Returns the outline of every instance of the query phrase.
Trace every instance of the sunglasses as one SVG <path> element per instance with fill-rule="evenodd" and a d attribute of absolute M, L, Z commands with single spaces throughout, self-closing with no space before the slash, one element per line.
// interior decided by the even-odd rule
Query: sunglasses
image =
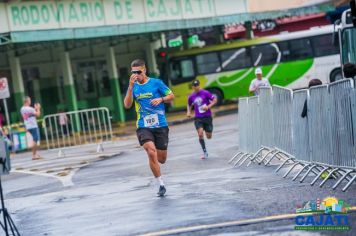
<path fill-rule="evenodd" d="M 131 71 L 132 74 L 137 74 L 138 75 L 142 74 L 142 71 L 140 70 L 136 71 Z"/>

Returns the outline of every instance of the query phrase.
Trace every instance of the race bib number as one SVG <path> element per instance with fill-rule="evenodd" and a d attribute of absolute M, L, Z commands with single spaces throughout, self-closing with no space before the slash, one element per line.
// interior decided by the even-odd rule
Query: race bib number
<path fill-rule="evenodd" d="M 158 126 L 159 124 L 158 115 L 156 114 L 150 114 L 152 115 L 148 115 L 144 117 L 144 125 L 145 127 L 149 127 Z"/>
<path fill-rule="evenodd" d="M 207 111 L 203 109 L 206 105 L 201 105 L 203 106 L 199 106 L 198 110 L 199 108 L 199 113 L 204 113 Z"/>

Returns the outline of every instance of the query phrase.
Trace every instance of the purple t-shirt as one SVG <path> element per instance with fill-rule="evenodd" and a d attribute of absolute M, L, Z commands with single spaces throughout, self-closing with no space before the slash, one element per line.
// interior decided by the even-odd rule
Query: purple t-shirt
<path fill-rule="evenodd" d="M 199 118 L 206 117 L 211 117 L 212 115 L 211 110 L 209 109 L 205 111 L 202 109 L 206 104 L 206 106 L 210 104 L 210 102 L 214 99 L 214 95 L 209 92 L 209 91 L 201 89 L 199 92 L 195 93 L 195 92 L 190 95 L 188 99 L 188 102 L 189 106 L 194 105 L 195 115 L 195 117 Z"/>

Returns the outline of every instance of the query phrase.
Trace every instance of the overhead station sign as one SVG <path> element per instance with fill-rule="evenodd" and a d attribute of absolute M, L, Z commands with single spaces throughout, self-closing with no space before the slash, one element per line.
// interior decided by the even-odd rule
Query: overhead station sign
<path fill-rule="evenodd" d="M 104 0 L 92 0 L 70 1 L 63 1 L 41 1 L 11 2 L 0 5 L 0 7 L 6 7 L 8 27 L 11 31 L 23 31 L 47 29 L 76 28 L 139 23 L 155 22 L 159 21 L 193 19 L 228 15 L 246 12 L 246 0 L 235 0 L 233 5 L 230 0 Z"/>

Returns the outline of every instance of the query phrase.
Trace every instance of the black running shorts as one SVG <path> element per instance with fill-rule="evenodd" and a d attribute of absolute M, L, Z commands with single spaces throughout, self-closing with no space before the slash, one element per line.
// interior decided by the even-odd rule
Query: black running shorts
<path fill-rule="evenodd" d="M 196 117 L 194 120 L 194 122 L 196 129 L 203 128 L 204 131 L 210 133 L 212 133 L 213 129 L 212 117 L 208 117 L 198 118 Z"/>
<path fill-rule="evenodd" d="M 144 143 L 150 141 L 154 142 L 155 145 L 158 150 L 167 150 L 169 138 L 168 136 L 169 132 L 169 128 L 167 127 L 162 127 L 158 128 L 138 128 L 136 131 L 137 137 L 139 142 L 142 147 Z"/>

